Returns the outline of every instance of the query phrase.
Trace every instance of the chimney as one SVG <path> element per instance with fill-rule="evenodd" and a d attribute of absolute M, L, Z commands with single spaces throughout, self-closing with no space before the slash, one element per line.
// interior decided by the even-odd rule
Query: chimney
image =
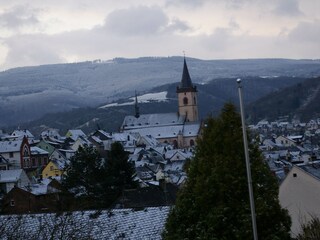
<path fill-rule="evenodd" d="M 288 166 L 284 166 L 283 169 L 286 176 L 289 172 L 289 167 Z"/>

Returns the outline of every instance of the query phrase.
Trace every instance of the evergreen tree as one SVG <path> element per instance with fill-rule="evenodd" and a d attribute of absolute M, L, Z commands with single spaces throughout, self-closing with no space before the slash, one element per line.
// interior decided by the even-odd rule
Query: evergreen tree
<path fill-rule="evenodd" d="M 233 104 L 226 104 L 222 110 L 221 114 L 217 119 L 209 118 L 206 123 L 202 136 L 198 141 L 195 156 L 191 163 L 188 173 L 188 178 L 186 183 L 179 193 L 175 206 L 170 213 L 166 224 L 166 228 L 163 235 L 165 239 L 227 239 L 253 239 L 251 217 L 243 143 L 241 120 Z M 250 155 L 258 232 L 259 239 L 291 239 L 289 234 L 291 221 L 287 211 L 281 208 L 278 199 L 278 186 L 276 178 L 272 175 L 262 158 L 257 146 L 250 145 Z"/>
<path fill-rule="evenodd" d="M 121 144 L 116 142 L 111 145 L 111 150 L 109 151 L 107 159 L 101 158 L 100 154 L 94 149 L 91 147 L 80 148 L 70 160 L 69 164 L 66 167 L 66 174 L 64 177 L 62 182 L 65 187 L 76 196 L 78 208 L 102 208 L 109 207 L 116 199 L 124 188 L 129 188 L 137 187 L 137 183 L 133 179 L 135 170 L 132 164 L 128 162 L 128 155 L 124 150 Z"/>
<path fill-rule="evenodd" d="M 138 182 L 134 180 L 135 176 L 135 170 L 132 164 L 128 162 L 128 153 L 124 151 L 122 144 L 118 142 L 116 142 L 111 145 L 111 150 L 108 152 L 106 164 L 107 172 L 107 177 L 106 181 L 109 183 L 108 188 L 109 196 L 119 196 L 124 189 L 130 189 L 138 187 Z M 113 199 L 108 199 L 111 200 Z"/>

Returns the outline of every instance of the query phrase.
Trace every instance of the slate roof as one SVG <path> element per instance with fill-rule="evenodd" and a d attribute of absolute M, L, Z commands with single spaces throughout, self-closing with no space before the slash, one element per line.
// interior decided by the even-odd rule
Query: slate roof
<path fill-rule="evenodd" d="M 316 163 L 312 164 L 300 166 L 299 167 L 310 174 L 316 178 L 320 181 L 320 163 Z"/>
<path fill-rule="evenodd" d="M 17 182 L 19 180 L 23 170 L 21 169 L 13 169 L 11 170 L 0 170 L 0 183 Z"/>
<path fill-rule="evenodd" d="M 65 236 L 72 231 L 77 230 L 71 238 L 69 234 L 69 239 L 99 239 L 107 239 L 111 240 L 122 239 L 142 240 L 151 239 L 156 240 L 161 239 L 161 234 L 164 228 L 164 225 L 170 209 L 170 208 L 166 206 L 164 207 L 154 207 L 146 208 L 140 211 L 136 211 L 133 209 L 117 209 L 98 211 L 88 211 L 68 213 L 61 215 L 55 213 L 51 214 L 37 214 L 15 215 L 0 215 L 0 222 L 6 222 L 6 227 L 8 234 L 11 234 L 16 222 L 22 227 L 24 233 L 34 234 L 32 235 L 35 236 L 39 233 L 39 227 L 43 227 L 42 232 L 53 230 L 53 226 L 58 227 L 57 232 L 60 230 L 64 231 Z M 70 223 L 68 224 L 61 224 L 63 217 L 71 219 L 72 221 L 64 220 L 64 223 Z M 3 232 L 2 239 L 9 239 Z M 46 224 L 40 225 L 41 222 Z M 42 239 L 40 235 L 38 239 Z"/>
<path fill-rule="evenodd" d="M 0 153 L 17 152 L 21 151 L 20 150 L 21 145 L 22 143 L 22 139 L 18 139 L 20 140 L 6 141 L 0 141 Z"/>

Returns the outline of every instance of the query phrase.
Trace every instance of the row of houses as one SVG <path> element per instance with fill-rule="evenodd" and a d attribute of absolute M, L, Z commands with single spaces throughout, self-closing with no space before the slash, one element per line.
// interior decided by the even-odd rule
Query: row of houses
<path fill-rule="evenodd" d="M 184 182 L 186 177 L 183 167 L 187 159 L 191 158 L 193 154 L 193 148 L 179 149 L 175 149 L 174 146 L 167 143 L 161 143 L 156 139 L 150 135 L 142 136 L 138 133 L 108 133 L 102 130 L 98 130 L 92 134 L 88 136 L 80 130 L 70 130 L 62 137 L 57 129 L 49 129 L 41 133 L 40 138 L 36 139 L 29 130 L 18 130 L 8 135 L 2 134 L 0 144 L 0 188 L 1 196 L 5 196 L 2 208 L 4 212 L 28 212 L 55 211 L 62 204 L 62 196 L 59 196 L 60 189 L 57 183 L 65 173 L 65 168 L 71 158 L 80 147 L 92 147 L 96 149 L 102 157 L 106 157 L 107 153 L 110 149 L 113 142 L 120 142 L 129 154 L 129 159 L 134 165 L 136 169 L 136 177 L 139 182 L 141 187 L 148 187 L 152 186 L 159 189 L 162 189 L 159 182 L 164 179 L 168 183 L 178 186 Z M 23 199 L 34 199 L 27 202 Z M 55 188 L 52 185 L 53 179 Z"/>

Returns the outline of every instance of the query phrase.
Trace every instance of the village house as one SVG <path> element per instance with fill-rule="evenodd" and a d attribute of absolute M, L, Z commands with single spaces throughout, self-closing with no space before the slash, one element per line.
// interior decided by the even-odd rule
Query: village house
<path fill-rule="evenodd" d="M 64 203 L 62 202 L 64 195 L 61 194 L 61 184 L 57 180 L 45 179 L 39 183 L 26 186 L 16 186 L 9 191 L 5 196 L 3 200 L 3 204 L 2 209 L 3 213 L 10 214 L 28 213 L 51 212 L 58 211 Z"/>
<path fill-rule="evenodd" d="M 42 178 L 59 177 L 60 177 L 64 174 L 65 170 L 64 169 L 66 165 L 66 161 L 65 160 L 57 159 L 53 159 L 49 161 L 49 162 L 46 166 L 42 171 Z"/>
<path fill-rule="evenodd" d="M 70 138 L 74 141 L 75 141 L 80 137 L 86 137 L 84 138 L 88 137 L 86 135 L 82 130 L 78 129 L 70 129 L 72 130 L 68 130 L 65 136 L 65 137 Z"/>
<path fill-rule="evenodd" d="M 30 185 L 30 181 L 27 175 L 23 169 L 15 169 L 11 170 L 1 170 L 0 173 L 0 191 L 3 193 L 7 193 L 13 188 L 16 186 L 18 187 L 22 187 Z"/>
<path fill-rule="evenodd" d="M 48 140 L 40 140 L 40 142 L 36 144 L 36 146 L 48 152 L 49 158 L 51 155 L 55 150 L 55 149 L 60 147 L 60 144 L 55 143 L 47 141 Z"/>
<path fill-rule="evenodd" d="M 6 159 L 0 154 L 0 170 L 8 170 L 9 168 L 9 161 Z"/>
<path fill-rule="evenodd" d="M 30 146 L 26 137 L 21 138 L 23 139 L 10 140 L 0 141 L 0 153 L 4 159 L 5 158 L 9 163 L 10 169 L 22 169 L 20 168 L 27 170 L 31 168 L 31 163 L 30 154 L 31 156 Z"/>
<path fill-rule="evenodd" d="M 275 141 L 275 142 L 277 145 L 281 145 L 287 147 L 296 146 L 297 144 L 298 143 L 294 140 L 288 137 L 282 136 L 280 136 L 276 138 Z"/>
<path fill-rule="evenodd" d="M 314 217 L 320 217 L 320 204 L 319 206 L 320 198 L 320 163 L 313 164 L 300 166 L 294 165 L 280 186 L 279 195 L 280 205 L 288 210 L 292 220 L 291 232 L 293 237 L 297 236 L 297 235 L 301 230 L 301 224 L 306 223 Z"/>
<path fill-rule="evenodd" d="M 48 164 L 49 158 L 49 153 L 46 151 L 38 147 L 31 147 L 31 164 L 32 168 L 36 169 L 41 168 L 42 168 Z"/>

